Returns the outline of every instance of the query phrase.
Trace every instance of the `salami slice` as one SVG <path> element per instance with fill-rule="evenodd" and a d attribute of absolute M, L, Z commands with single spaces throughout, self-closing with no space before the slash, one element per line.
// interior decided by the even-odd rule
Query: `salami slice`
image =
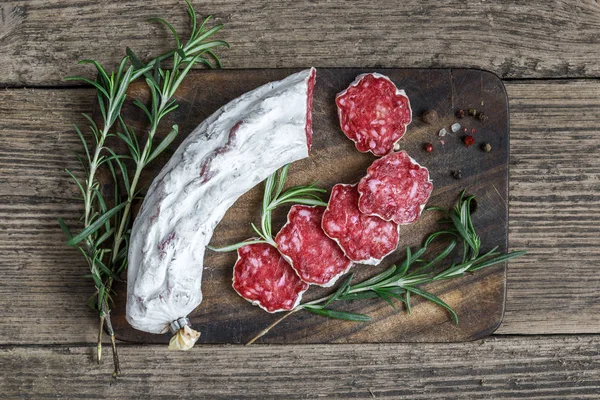
<path fill-rule="evenodd" d="M 399 240 L 399 227 L 396 223 L 387 221 L 375 216 L 368 216 L 360 212 L 358 206 L 359 194 L 355 185 L 339 184 L 333 187 L 329 203 L 322 220 L 322 226 L 325 233 L 339 244 L 348 258 L 358 263 L 374 265 L 379 264 L 383 258 L 392 252 L 397 248 Z"/>
<path fill-rule="evenodd" d="M 357 149 L 361 152 L 371 152 L 377 156 L 382 156 L 392 152 L 395 143 L 406 133 L 406 127 L 412 122 L 412 113 L 408 97 L 404 91 L 397 89 L 394 83 L 386 76 L 377 73 L 361 74 L 356 79 L 348 88 L 336 96 L 336 101 L 341 129 L 350 140 L 354 141 Z"/>
<path fill-rule="evenodd" d="M 290 263 L 292 267 L 303 281 L 308 283 L 327 287 L 333 285 L 338 278 L 349 270 L 352 264 L 337 244 L 324 233 L 320 224 L 326 207 L 317 206 L 293 205 L 288 214 L 288 220 L 277 235 L 275 239 L 279 250 Z"/>
<path fill-rule="evenodd" d="M 290 311 L 300 303 L 303 293 L 308 289 L 309 285 L 301 281 L 289 264 L 274 246 L 264 243 L 246 245 L 238 249 L 238 259 L 234 265 L 233 278 L 233 288 L 243 298 L 271 313 L 282 311 Z"/>
<path fill-rule="evenodd" d="M 361 179 L 358 185 L 360 211 L 368 215 L 378 216 L 387 221 L 393 221 L 401 225 L 413 223 L 418 219 L 433 190 L 433 184 L 430 179 L 428 170 L 420 165 L 405 152 L 405 151 L 391 153 L 375 161 L 367 170 L 367 175 Z"/>

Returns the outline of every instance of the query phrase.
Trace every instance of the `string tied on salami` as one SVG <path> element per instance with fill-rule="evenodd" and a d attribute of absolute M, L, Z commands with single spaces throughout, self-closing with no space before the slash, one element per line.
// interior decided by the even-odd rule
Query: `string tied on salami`
<path fill-rule="evenodd" d="M 170 331 L 174 334 L 169 343 L 169 350 L 178 350 L 185 351 L 191 349 L 199 338 L 200 337 L 200 333 L 191 328 L 191 319 L 183 317 L 173 321 L 170 325 Z"/>

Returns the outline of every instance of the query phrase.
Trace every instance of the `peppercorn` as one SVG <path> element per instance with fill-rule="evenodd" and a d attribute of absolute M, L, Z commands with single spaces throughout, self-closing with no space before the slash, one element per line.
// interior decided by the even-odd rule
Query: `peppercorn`
<path fill-rule="evenodd" d="M 426 143 L 424 146 L 425 151 L 431 153 L 433 150 L 433 145 L 430 143 Z"/>
<path fill-rule="evenodd" d="M 466 114 L 465 110 L 461 109 L 456 112 L 456 117 L 460 119 L 464 118 Z"/>
<path fill-rule="evenodd" d="M 463 133 L 466 133 L 467 132 L 467 128 L 465 127 L 462 128 Z"/>
<path fill-rule="evenodd" d="M 491 145 L 488 143 L 484 143 L 481 145 L 481 149 L 485 152 L 490 152 L 491 150 Z"/>
<path fill-rule="evenodd" d="M 462 177 L 462 173 L 460 169 L 458 170 L 452 171 L 451 174 L 454 179 L 461 179 Z"/>
<path fill-rule="evenodd" d="M 471 129 L 471 133 L 473 133 L 473 134 L 477 132 L 477 129 L 473 128 Z"/>
<path fill-rule="evenodd" d="M 468 111 L 468 114 L 471 116 L 475 117 L 477 114 L 477 113 L 476 109 L 472 108 L 471 107 Z"/>
<path fill-rule="evenodd" d="M 432 109 L 424 112 L 422 117 L 423 121 L 427 124 L 432 125 L 438 122 L 439 118 L 438 112 Z"/>
<path fill-rule="evenodd" d="M 485 113 L 481 112 L 480 111 L 477 115 L 477 119 L 478 117 L 479 121 L 484 122 L 488 119 L 488 117 Z"/>
<path fill-rule="evenodd" d="M 473 146 L 471 145 L 475 144 L 475 140 L 473 136 L 469 135 L 467 135 L 463 137 L 463 141 L 465 146 L 468 147 Z"/>

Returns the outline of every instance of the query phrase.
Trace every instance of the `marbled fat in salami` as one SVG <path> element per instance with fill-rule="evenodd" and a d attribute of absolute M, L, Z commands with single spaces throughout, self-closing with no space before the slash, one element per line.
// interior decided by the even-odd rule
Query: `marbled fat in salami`
<path fill-rule="evenodd" d="M 348 88 L 336 96 L 336 101 L 341 129 L 348 138 L 355 142 L 356 148 L 361 152 L 371 152 L 377 156 L 382 156 L 391 152 L 395 143 L 406 133 L 406 127 L 412 122 L 412 113 L 409 101 L 404 90 L 398 90 L 393 82 L 386 76 L 377 73 L 361 74 L 356 79 Z"/>
<path fill-rule="evenodd" d="M 275 247 L 265 243 L 247 245 L 238 249 L 238 259 L 235 264 L 233 274 L 233 287 L 238 294 L 245 299 L 271 313 L 291 310 L 299 304 L 303 293 L 308 289 L 309 285 L 302 281 Z"/>
<path fill-rule="evenodd" d="M 415 222 L 419 217 L 433 190 L 433 184 L 430 179 L 428 170 L 420 165 L 405 152 L 405 151 L 391 153 L 375 161 L 367 170 L 367 175 L 361 179 L 358 185 L 358 190 L 360 197 L 358 202 L 360 211 L 368 215 L 378 216 L 387 221 L 393 221 L 401 225 Z"/>
<path fill-rule="evenodd" d="M 397 248 L 399 240 L 399 227 L 396 223 L 385 221 L 375 216 L 368 216 L 360 212 L 358 206 L 359 194 L 355 185 L 338 184 L 333 187 L 328 206 L 323 216 L 322 225 L 323 229 L 327 235 L 338 243 L 348 258 L 358 263 L 375 265 L 380 263 L 382 259 Z"/>
<path fill-rule="evenodd" d="M 293 205 L 288 214 L 288 220 L 277 235 L 275 239 L 279 250 L 290 263 L 292 267 L 303 281 L 308 283 L 327 287 L 333 285 L 338 278 L 349 270 L 352 264 L 337 244 L 324 233 L 321 224 L 325 207 L 319 206 Z"/>

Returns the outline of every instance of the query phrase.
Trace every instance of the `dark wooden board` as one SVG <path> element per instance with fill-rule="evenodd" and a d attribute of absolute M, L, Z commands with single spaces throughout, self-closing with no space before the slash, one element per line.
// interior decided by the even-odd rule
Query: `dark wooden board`
<path fill-rule="evenodd" d="M 371 155 L 359 153 L 339 129 L 334 101 L 335 94 L 344 89 L 359 73 L 375 71 L 387 75 L 408 93 L 413 111 L 413 122 L 400 146 L 429 169 L 435 186 L 429 205 L 452 206 L 462 188 L 477 196 L 480 205 L 473 218 L 485 249 L 498 245 L 502 251 L 507 247 L 509 126 L 507 97 L 502 83 L 493 73 L 477 70 L 424 69 L 389 69 L 369 70 L 345 69 L 318 69 L 313 108 L 314 145 L 311 157 L 293 164 L 290 170 L 289 185 L 309 183 L 317 179 L 327 189 L 339 182 L 355 183 L 374 159 Z M 348 310 L 368 314 L 373 318 L 369 324 L 332 320 L 302 312 L 287 319 L 261 340 L 265 343 L 358 343 L 381 342 L 447 342 L 473 340 L 491 334 L 501 322 L 504 310 L 506 265 L 499 265 L 460 279 L 429 285 L 427 289 L 438 295 L 457 311 L 461 323 L 457 326 L 452 323 L 443 309 L 413 297 L 413 313 L 397 312 L 380 300 L 364 300 L 343 306 Z M 240 298 L 231 287 L 232 267 L 236 258 L 236 253 L 218 254 L 207 251 L 204 264 L 203 303 L 190 316 L 195 328 L 203 333 L 199 343 L 244 343 L 281 315 L 269 314 Z M 167 153 L 148 170 L 145 179 L 150 182 L 186 134 L 222 105 L 259 85 L 282 78 L 295 71 L 288 69 L 200 71 L 192 73 L 177 94 L 180 107 L 163 124 L 178 124 L 182 134 Z M 240 241 L 251 236 L 250 222 L 258 220 L 263 187 L 259 185 L 237 201 L 216 229 L 211 245 L 220 246 Z M 417 246 L 427 234 L 436 228 L 435 222 L 439 215 L 426 212 L 417 223 L 402 228 L 400 248 L 379 266 L 354 266 L 357 281 L 403 259 L 406 245 Z M 171 335 L 152 335 L 132 329 L 124 318 L 125 285 L 118 285 L 113 322 L 119 340 L 154 343 L 167 343 Z M 455 109 L 471 107 L 485 111 L 490 118 L 484 123 L 469 117 L 459 121 L 465 127 L 476 130 L 477 145 L 467 149 L 461 142 L 462 131 L 439 138 L 437 132 L 455 122 Z M 129 104 L 123 110 L 127 120 L 138 129 L 143 129 L 144 120 L 140 112 Z M 434 127 L 420 121 L 421 112 L 431 108 L 436 109 L 442 118 Z M 330 289 L 312 288 L 304 295 L 306 300 L 326 294 Z M 282 209 L 273 216 L 276 229 L 284 223 L 287 209 Z M 144 85 L 132 86 L 130 95 L 144 98 Z M 485 141 L 491 143 L 493 150 L 489 153 L 482 152 L 478 145 Z M 435 151 L 427 154 L 422 148 L 425 142 L 433 142 Z M 451 170 L 461 169 L 463 178 L 457 181 L 451 175 Z"/>

